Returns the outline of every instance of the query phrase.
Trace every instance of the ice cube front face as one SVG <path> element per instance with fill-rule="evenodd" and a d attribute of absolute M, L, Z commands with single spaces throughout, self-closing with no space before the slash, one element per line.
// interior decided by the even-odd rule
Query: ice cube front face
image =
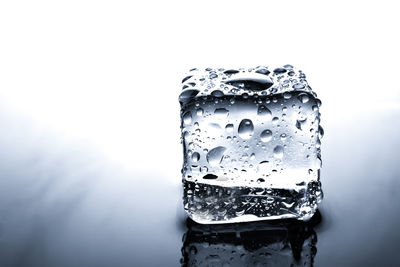
<path fill-rule="evenodd" d="M 184 161 L 182 170 L 184 189 L 184 207 L 191 218 L 198 223 L 222 223 L 252 221 L 270 219 L 293 218 L 308 220 L 315 212 L 322 197 L 321 185 L 319 179 L 321 165 L 320 150 L 320 139 L 324 132 L 319 124 L 320 118 L 319 108 L 321 103 L 306 82 L 304 73 L 288 65 L 279 68 L 271 69 L 265 66 L 249 69 L 239 69 L 231 70 L 219 69 L 191 70 L 183 80 L 183 89 L 179 97 L 181 108 L 181 124 Z"/>

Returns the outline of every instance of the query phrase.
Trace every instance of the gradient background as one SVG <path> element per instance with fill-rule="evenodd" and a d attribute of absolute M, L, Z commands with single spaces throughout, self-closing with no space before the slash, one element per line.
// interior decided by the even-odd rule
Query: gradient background
<path fill-rule="evenodd" d="M 322 146 L 323 169 L 321 175 L 325 197 L 321 206 L 322 222 L 316 229 L 318 239 L 315 266 L 399 266 L 398 245 L 400 238 L 400 167 L 399 160 L 400 138 L 400 43 L 398 6 L 395 1 L 373 1 L 157 1 L 1 1 L 0 6 L 0 266 L 179 266 L 185 217 L 181 203 L 180 171 L 182 162 L 180 138 L 178 97 L 182 77 L 187 70 L 194 67 L 250 67 L 263 64 L 274 65 L 292 64 L 305 72 L 309 82 L 323 102 L 321 123 L 325 130 Z"/>

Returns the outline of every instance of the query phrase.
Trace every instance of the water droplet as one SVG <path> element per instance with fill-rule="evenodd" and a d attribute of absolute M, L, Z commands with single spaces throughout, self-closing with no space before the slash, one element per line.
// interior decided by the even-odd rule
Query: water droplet
<path fill-rule="evenodd" d="M 274 202 L 274 198 L 272 197 L 267 197 L 266 203 L 267 201 L 268 204 L 272 204 Z"/>
<path fill-rule="evenodd" d="M 194 152 L 192 155 L 192 161 L 194 162 L 198 162 L 200 158 L 200 154 L 198 152 Z"/>
<path fill-rule="evenodd" d="M 200 172 L 205 173 L 209 170 L 208 169 L 207 166 L 203 166 L 201 167 L 200 168 Z"/>
<path fill-rule="evenodd" d="M 305 87 L 305 85 L 301 83 L 297 83 L 293 85 L 293 88 L 298 90 L 306 88 Z"/>
<path fill-rule="evenodd" d="M 276 68 L 275 70 L 274 68 L 274 73 L 277 74 L 282 74 L 286 72 L 287 70 L 283 68 Z"/>
<path fill-rule="evenodd" d="M 279 120 L 279 118 L 278 117 L 274 117 L 272 120 L 273 125 L 274 124 L 277 124 Z"/>
<path fill-rule="evenodd" d="M 198 117 L 199 116 L 203 116 L 204 110 L 202 108 L 198 108 L 196 113 Z"/>
<path fill-rule="evenodd" d="M 222 146 L 219 146 L 212 149 L 207 153 L 206 158 L 208 162 L 211 166 L 218 166 L 222 160 L 223 154 L 225 152 L 226 148 Z"/>
<path fill-rule="evenodd" d="M 255 159 L 255 154 L 253 153 L 250 155 L 250 159 L 253 160 Z"/>
<path fill-rule="evenodd" d="M 283 141 L 286 140 L 287 136 L 285 133 L 283 133 L 280 135 L 280 139 Z"/>
<path fill-rule="evenodd" d="M 286 91 L 283 95 L 285 99 L 290 99 L 292 97 L 291 93 L 287 92 Z"/>
<path fill-rule="evenodd" d="M 303 119 L 305 120 L 296 120 L 296 128 L 299 128 L 297 129 L 302 130 L 302 128 L 306 122 L 307 119 Z"/>
<path fill-rule="evenodd" d="M 234 74 L 240 72 L 237 70 L 232 69 L 224 71 L 224 73 L 229 75 L 230 74 Z"/>
<path fill-rule="evenodd" d="M 187 111 L 185 114 L 184 112 L 183 119 L 184 124 L 189 125 L 191 123 L 192 119 L 192 115 L 190 111 Z"/>
<path fill-rule="evenodd" d="M 265 182 L 266 181 L 262 178 L 258 178 L 257 181 L 259 183 Z"/>
<path fill-rule="evenodd" d="M 240 122 L 239 126 L 238 131 L 239 136 L 243 139 L 249 139 L 251 138 L 253 134 L 254 128 L 252 121 L 248 119 L 244 119 Z"/>
<path fill-rule="evenodd" d="M 316 148 L 320 148 L 321 146 L 321 142 L 319 138 L 317 138 L 316 144 Z"/>
<path fill-rule="evenodd" d="M 232 132 L 234 128 L 233 124 L 227 124 L 225 128 L 227 132 Z"/>
<path fill-rule="evenodd" d="M 186 77 L 182 80 L 182 83 L 186 82 L 186 81 L 192 77 L 192 75 L 190 75 Z"/>
<path fill-rule="evenodd" d="M 184 90 L 179 96 L 179 101 L 182 103 L 184 103 L 195 97 L 200 91 L 196 89 L 186 89 L 188 90 Z"/>
<path fill-rule="evenodd" d="M 274 155 L 275 158 L 280 159 L 283 157 L 284 149 L 282 146 L 279 145 L 275 147 L 273 151 Z"/>
<path fill-rule="evenodd" d="M 214 79 L 218 77 L 219 76 L 215 73 L 211 73 L 209 76 L 210 79 Z"/>
<path fill-rule="evenodd" d="M 258 91 L 265 90 L 269 88 L 273 85 L 273 83 L 267 76 L 256 73 L 246 73 L 246 76 L 240 75 L 231 76 L 235 78 L 228 79 L 230 80 L 225 81 L 225 83 L 236 87 L 239 88 L 250 90 Z"/>
<path fill-rule="evenodd" d="M 272 137 L 272 131 L 268 130 L 264 130 L 260 135 L 260 137 L 261 141 L 266 142 L 267 142 L 271 141 Z"/>
<path fill-rule="evenodd" d="M 224 93 L 220 90 L 215 90 L 210 94 L 215 97 L 220 97 L 224 96 Z"/>
<path fill-rule="evenodd" d="M 270 171 L 270 166 L 269 161 L 263 161 L 261 162 L 260 162 L 258 166 L 258 170 L 265 173 L 266 172 Z"/>
<path fill-rule="evenodd" d="M 258 108 L 257 114 L 260 116 L 264 116 L 265 118 L 270 119 L 272 116 L 272 112 L 265 106 L 264 105 L 260 105 Z"/>
<path fill-rule="evenodd" d="M 303 93 L 304 94 L 300 94 L 298 97 L 298 98 L 303 104 L 308 102 L 309 100 L 309 96 L 307 94 Z"/>
<path fill-rule="evenodd" d="M 223 108 L 219 108 L 215 109 L 214 113 L 217 118 L 221 118 L 222 119 L 227 117 L 229 112 L 227 109 Z"/>
<path fill-rule="evenodd" d="M 270 71 L 264 68 L 260 69 L 259 69 L 254 72 L 261 74 L 266 75 L 270 74 Z"/>
<path fill-rule="evenodd" d="M 216 179 L 219 177 L 217 175 L 211 174 L 206 174 L 208 175 L 204 175 L 203 178 L 204 179 Z"/>
<path fill-rule="evenodd" d="M 318 130 L 319 136 L 321 139 L 324 135 L 324 131 L 322 127 L 322 126 L 319 125 Z"/>

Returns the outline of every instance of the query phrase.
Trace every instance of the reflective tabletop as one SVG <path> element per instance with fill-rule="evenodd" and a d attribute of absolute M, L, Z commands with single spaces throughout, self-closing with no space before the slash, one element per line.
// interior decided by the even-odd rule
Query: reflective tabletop
<path fill-rule="evenodd" d="M 397 245 L 400 240 L 400 216 L 398 212 L 400 205 L 400 168 L 397 151 L 400 146 L 400 113 L 398 109 L 381 108 L 372 112 L 360 112 L 347 119 L 333 120 L 328 116 L 323 124 L 326 133 L 322 142 L 323 167 L 321 174 L 324 197 L 318 212 L 310 222 L 288 221 L 278 221 L 210 226 L 196 224 L 185 216 L 181 200 L 182 192 L 178 168 L 174 180 L 155 165 L 146 171 L 138 171 L 133 168 L 126 168 L 102 156 L 92 147 L 81 141 L 63 139 L 59 136 L 35 130 L 34 125 L 12 113 L 2 113 L 0 123 L 3 132 L 0 137 L 0 266 L 7 266 L 178 266 L 182 265 L 203 266 L 223 266 L 227 262 L 234 266 L 295 266 L 299 264 L 307 266 L 398 266 Z M 178 154 L 176 167 L 181 164 Z"/>

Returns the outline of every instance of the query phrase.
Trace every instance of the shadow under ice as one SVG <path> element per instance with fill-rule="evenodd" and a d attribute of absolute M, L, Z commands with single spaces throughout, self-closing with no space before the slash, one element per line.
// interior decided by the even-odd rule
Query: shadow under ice
<path fill-rule="evenodd" d="M 209 225 L 205 225 L 199 224 L 190 219 L 186 221 L 187 230 L 183 237 L 182 257 L 181 262 L 182 266 L 313 266 L 314 259 L 317 249 L 316 250 L 317 237 L 314 227 L 320 223 L 322 219 L 321 213 L 317 211 L 310 221 L 306 222 L 289 219 L 287 220 L 263 221 L 244 223 Z"/>

